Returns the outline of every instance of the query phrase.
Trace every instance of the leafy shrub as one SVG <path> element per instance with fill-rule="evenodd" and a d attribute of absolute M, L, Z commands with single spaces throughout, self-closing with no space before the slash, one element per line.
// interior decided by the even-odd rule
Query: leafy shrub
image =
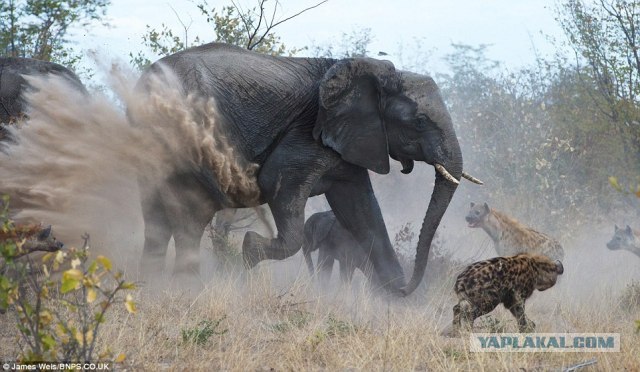
<path fill-rule="evenodd" d="M 105 321 L 107 311 L 116 303 L 123 303 L 128 312 L 135 313 L 136 309 L 131 295 L 122 296 L 123 292 L 135 289 L 135 285 L 124 280 L 121 272 L 114 271 L 110 260 L 102 255 L 93 260 L 88 259 L 89 237 L 85 236 L 84 248 L 48 253 L 38 262 L 28 256 L 17 259 L 17 246 L 21 242 L 6 241 L 0 242 L 0 252 L 3 263 L 0 272 L 0 307 L 16 317 L 21 353 L 18 358 L 21 362 L 42 361 L 84 361 L 113 358 L 112 352 L 108 348 L 97 354 L 96 349 L 100 328 Z M 14 223 L 9 219 L 5 209 L 0 215 L 0 227 L 6 232 L 16 228 Z M 57 275 L 52 275 L 64 267 L 72 267 Z M 34 273 L 33 268 L 41 268 L 42 274 Z M 125 354 L 120 354 L 115 361 L 122 361 Z"/>

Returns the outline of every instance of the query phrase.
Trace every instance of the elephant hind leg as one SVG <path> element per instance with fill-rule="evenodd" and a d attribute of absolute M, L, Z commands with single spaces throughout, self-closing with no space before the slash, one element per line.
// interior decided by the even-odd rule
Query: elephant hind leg
<path fill-rule="evenodd" d="M 355 270 L 355 266 L 351 260 L 350 259 L 346 259 L 340 262 L 340 275 L 342 283 L 346 285 L 351 283 Z"/>
<path fill-rule="evenodd" d="M 318 250 L 319 250 L 318 259 L 318 268 L 320 277 L 320 281 L 325 287 L 329 284 L 333 269 L 334 263 L 334 257 L 329 251 L 329 247 L 325 246 L 320 246 Z"/>
<path fill-rule="evenodd" d="M 212 203 L 208 203 L 202 199 L 199 208 L 185 208 L 184 212 L 174 229 L 174 237 L 176 249 L 176 256 L 174 270 L 174 275 L 186 274 L 189 275 L 199 275 L 200 269 L 200 243 L 206 227 L 213 218 L 216 211 Z M 193 205 L 187 202 L 186 206 Z"/>
<path fill-rule="evenodd" d="M 150 280 L 155 279 L 161 276 L 165 266 L 165 258 L 169 241 L 172 235 L 172 227 L 159 192 L 156 192 L 149 197 L 143 198 L 142 203 L 142 208 L 144 223 L 144 243 L 143 252 L 140 264 L 140 270 L 142 275 L 145 280 Z"/>

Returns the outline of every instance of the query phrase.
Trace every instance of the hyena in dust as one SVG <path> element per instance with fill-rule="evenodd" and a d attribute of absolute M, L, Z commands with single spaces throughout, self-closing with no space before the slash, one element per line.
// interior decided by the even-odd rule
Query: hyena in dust
<path fill-rule="evenodd" d="M 483 205 L 471 203 L 469 212 L 465 219 L 471 228 L 481 228 L 492 238 L 496 252 L 500 256 L 512 256 L 521 253 L 528 253 L 544 255 L 554 260 L 562 260 L 564 257 L 564 251 L 562 245 L 556 240 L 546 235 L 520 223 L 516 220 L 496 210 L 491 208 L 485 202 Z"/>
<path fill-rule="evenodd" d="M 610 250 L 626 250 L 640 257 L 640 231 L 634 230 L 628 225 L 623 229 L 615 225 L 614 235 L 611 240 L 607 244 L 607 248 Z"/>

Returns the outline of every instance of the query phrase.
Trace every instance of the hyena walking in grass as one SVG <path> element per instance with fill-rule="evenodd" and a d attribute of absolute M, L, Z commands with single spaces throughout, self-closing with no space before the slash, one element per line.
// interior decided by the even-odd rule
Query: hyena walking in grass
<path fill-rule="evenodd" d="M 631 229 L 632 228 L 628 225 L 623 229 L 615 225 L 614 235 L 611 240 L 607 243 L 607 248 L 611 250 L 626 250 L 633 253 L 639 257 L 640 257 L 640 231 Z"/>
<path fill-rule="evenodd" d="M 520 332 L 532 332 L 535 328 L 535 324 L 525 316 L 525 302 L 535 290 L 543 291 L 555 285 L 558 275 L 563 274 L 564 270 L 561 261 L 554 261 L 545 256 L 525 253 L 509 257 L 497 257 L 471 264 L 458 276 L 455 285 L 455 292 L 460 302 L 453 307 L 453 335 L 457 335 L 461 329 L 470 330 L 475 319 L 490 312 L 502 303 L 516 318 Z"/>
<path fill-rule="evenodd" d="M 528 253 L 544 255 L 554 260 L 562 260 L 564 257 L 564 251 L 560 243 L 556 240 L 544 234 L 522 224 L 516 220 L 496 210 L 489 207 L 486 202 L 482 205 L 471 203 L 471 207 L 466 219 L 469 227 L 474 228 L 480 227 L 492 238 L 496 252 L 500 256 L 512 256 L 521 253 Z"/>

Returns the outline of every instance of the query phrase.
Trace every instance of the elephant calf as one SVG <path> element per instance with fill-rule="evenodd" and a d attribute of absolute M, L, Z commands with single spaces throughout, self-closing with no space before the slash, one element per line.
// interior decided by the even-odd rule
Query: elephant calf
<path fill-rule="evenodd" d="M 373 272 L 369 256 L 353 237 L 350 232 L 339 223 L 332 210 L 313 214 L 306 220 L 304 227 L 304 237 L 302 249 L 309 271 L 312 277 L 315 273 L 314 265 L 310 253 L 318 249 L 318 264 L 321 282 L 325 284 L 329 282 L 335 259 L 340 263 L 340 277 L 342 282 L 346 284 L 351 282 L 356 267 L 370 278 Z"/>

